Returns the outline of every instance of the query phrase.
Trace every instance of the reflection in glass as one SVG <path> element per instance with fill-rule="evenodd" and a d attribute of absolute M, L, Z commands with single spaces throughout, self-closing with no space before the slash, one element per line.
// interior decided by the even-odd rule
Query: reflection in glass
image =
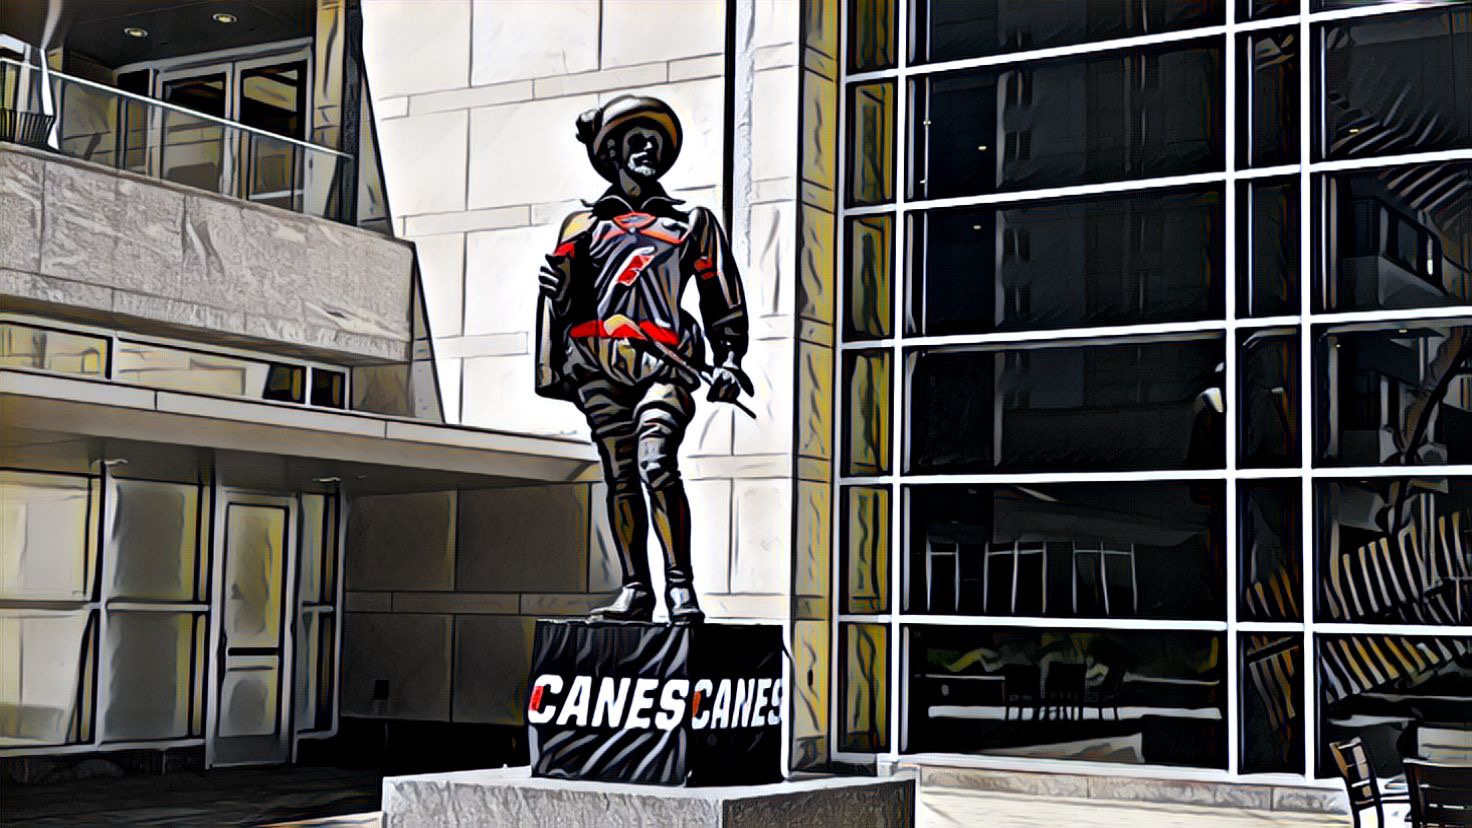
<path fill-rule="evenodd" d="M 1238 54 L 1244 59 L 1237 103 L 1237 164 L 1239 168 L 1297 163 L 1299 155 L 1299 121 L 1301 117 L 1299 104 L 1298 31 L 1293 28 L 1256 31 L 1238 36 Z"/>
<path fill-rule="evenodd" d="M 895 109 L 896 86 L 891 80 L 851 86 L 849 92 L 849 145 L 848 161 L 850 172 L 847 191 L 851 205 L 875 204 L 892 201 L 894 197 L 896 160 Z"/>
<path fill-rule="evenodd" d="M 1260 622 L 1298 622 L 1302 620 L 1302 560 L 1301 556 L 1302 510 L 1300 479 L 1274 479 L 1238 480 L 1238 620 Z"/>
<path fill-rule="evenodd" d="M 161 113 L 163 128 L 161 178 L 174 182 L 219 193 L 226 184 L 223 179 L 227 139 L 226 127 L 217 121 L 197 117 L 172 109 L 164 109 Z M 225 116 L 226 85 L 223 73 L 164 82 L 162 100 L 220 119 Z"/>
<path fill-rule="evenodd" d="M 847 281 L 845 297 L 844 336 L 848 340 L 888 338 L 893 332 L 893 303 L 892 272 L 895 242 L 892 215 L 877 215 L 850 219 L 848 226 Z"/>
<path fill-rule="evenodd" d="M 1041 49 L 1168 32 L 1224 23 L 1223 0 L 1051 0 L 988 0 L 984 2 L 956 0 L 911 4 L 916 62 L 931 62 Z"/>
<path fill-rule="evenodd" d="M 910 240 L 914 264 L 907 321 L 911 334 L 935 335 L 1222 318 L 1224 299 L 1222 271 L 1224 237 L 1223 196 L 1218 185 L 930 211 L 915 214 Z"/>
<path fill-rule="evenodd" d="M 1238 201 L 1237 205 L 1238 239 L 1236 315 L 1240 318 L 1299 314 L 1300 301 L 1299 272 L 1299 192 L 1297 176 L 1281 176 L 1237 182 Z"/>
<path fill-rule="evenodd" d="M 201 707 L 203 682 L 198 674 L 203 667 L 207 620 L 205 613 L 157 611 L 114 611 L 110 613 L 104 638 L 104 657 L 109 665 L 107 703 L 101 717 L 103 741 L 151 740 L 202 735 L 197 728 L 196 710 Z"/>
<path fill-rule="evenodd" d="M 204 577 L 199 551 L 199 486 L 149 481 L 120 479 L 116 485 L 115 517 L 108 547 L 112 560 L 111 595 L 119 599 L 169 601 L 186 603 L 206 600 Z"/>
<path fill-rule="evenodd" d="M 847 352 L 844 357 L 844 374 L 846 394 L 843 452 L 845 475 L 875 475 L 888 473 L 890 466 L 890 436 L 891 380 L 890 353 L 886 351 Z"/>
<path fill-rule="evenodd" d="M 1366 480 L 1323 480 L 1315 481 L 1317 617 L 1320 622 L 1380 623 L 1439 626 L 1472 624 L 1472 493 L 1472 478 L 1415 478 L 1389 477 Z"/>
<path fill-rule="evenodd" d="M 335 677 L 335 617 L 330 610 L 303 612 L 295 649 L 295 728 L 298 733 L 329 729 L 332 725 L 332 702 Z"/>
<path fill-rule="evenodd" d="M 907 683 L 908 751 L 986 754 L 996 756 L 1090 760 L 1103 762 L 1225 768 L 1227 757 L 1225 640 L 1221 632 L 1136 630 L 1102 631 L 994 627 L 910 626 L 908 632 Z"/>
<path fill-rule="evenodd" d="M 841 533 L 844 550 L 843 611 L 852 614 L 889 612 L 890 547 L 890 490 L 886 487 L 862 487 L 852 486 L 843 488 L 843 513 Z"/>
<path fill-rule="evenodd" d="M 47 600 L 86 601 L 92 596 L 96 555 L 94 542 L 99 501 L 95 479 L 87 477 L 0 470 L 0 600 Z"/>
<path fill-rule="evenodd" d="M 97 612 L 87 611 L 0 609 L 0 747 L 34 747 L 89 742 L 92 738 L 92 702 L 95 677 Z"/>
<path fill-rule="evenodd" d="M 298 600 L 307 605 L 333 603 L 336 595 L 335 575 L 337 523 L 335 497 L 318 494 L 302 494 L 301 499 L 301 551 L 299 560 Z"/>
<path fill-rule="evenodd" d="M 336 371 L 313 367 L 311 374 L 311 384 L 310 403 L 315 406 L 341 409 L 345 407 L 347 375 L 345 371 Z"/>
<path fill-rule="evenodd" d="M 218 736 L 228 738 L 250 736 L 274 736 L 279 726 L 280 657 L 276 655 L 233 658 L 220 683 L 220 714 Z"/>
<path fill-rule="evenodd" d="M 276 648 L 280 642 L 283 566 L 287 534 L 287 511 L 281 507 L 232 503 L 227 506 L 224 586 L 223 631 L 231 648 L 265 647 Z"/>
<path fill-rule="evenodd" d="M 241 72 L 240 107 L 239 119 L 244 125 L 291 138 L 301 139 L 304 133 L 306 92 L 305 87 L 306 65 L 304 61 L 249 69 Z M 299 211 L 301 195 L 302 155 L 293 144 L 248 132 L 244 136 L 246 167 L 243 198 Z"/>
<path fill-rule="evenodd" d="M 1048 343 L 1033 347 L 955 346 L 910 350 L 907 354 L 909 445 L 905 470 L 910 473 L 1009 471 L 1070 471 L 1222 468 L 1224 459 L 1223 339 L 1219 333 L 1168 335 L 1097 341 L 1081 344 Z"/>
<path fill-rule="evenodd" d="M 932 485 L 907 487 L 908 535 L 906 559 L 907 612 L 998 616 L 1087 617 L 1223 620 L 1225 506 L 1222 480 L 1193 482 L 1164 481 L 1019 485 Z"/>
<path fill-rule="evenodd" d="M 1418 757 L 1440 762 L 1472 763 L 1472 639 L 1465 637 L 1442 637 L 1375 634 L 1336 635 L 1318 632 L 1315 650 L 1319 699 L 1318 714 L 1317 776 L 1335 776 L 1334 763 L 1328 747 L 1333 742 L 1361 737 L 1379 776 L 1387 778 L 1401 774 L 1401 757 Z"/>
<path fill-rule="evenodd" d="M 1239 636 L 1239 696 L 1241 700 L 1240 773 L 1302 773 L 1304 768 L 1303 689 L 1303 642 L 1300 634 L 1244 634 Z"/>
<path fill-rule="evenodd" d="M 848 38 L 850 45 L 849 70 L 854 73 L 894 67 L 896 58 L 896 27 L 897 17 L 896 0 L 848 0 L 849 17 Z"/>
<path fill-rule="evenodd" d="M 1472 163 L 1413 165 L 1327 175 L 1321 178 L 1327 211 L 1322 220 L 1327 234 L 1325 262 L 1329 271 L 1318 280 L 1316 302 L 1323 310 L 1342 311 L 1448 306 L 1472 303 Z"/>
<path fill-rule="evenodd" d="M 841 750 L 860 752 L 877 752 L 888 749 L 888 703 L 887 680 L 889 660 L 887 626 L 882 624 L 845 623 L 840 625 L 842 717 L 838 744 Z"/>
<path fill-rule="evenodd" d="M 1407 465 L 1472 463 L 1472 380 L 1467 363 L 1472 354 L 1472 326 L 1444 320 L 1419 320 L 1396 323 L 1315 327 L 1316 458 L 1333 465 Z"/>
<path fill-rule="evenodd" d="M 1238 467 L 1298 467 L 1301 462 L 1299 401 L 1300 375 L 1299 335 L 1296 327 L 1239 331 L 1238 372 L 1239 395 L 1238 418 Z"/>
<path fill-rule="evenodd" d="M 1215 171 L 1223 168 L 1222 53 L 1218 38 L 1102 52 L 932 75 L 913 81 L 914 117 L 910 119 L 913 191 L 917 198 L 937 198 Z"/>
<path fill-rule="evenodd" d="M 1243 21 L 1286 16 L 1298 13 L 1300 0 L 1236 0 L 1237 8 L 1237 21 Z"/>
<path fill-rule="evenodd" d="M 114 380 L 159 388 L 290 402 L 303 402 L 306 369 L 302 366 L 273 363 L 218 354 L 192 351 L 148 343 L 119 340 L 114 373 Z"/>
<path fill-rule="evenodd" d="M 109 340 L 104 337 L 47 329 L 11 322 L 0 322 L 0 367 L 44 370 L 102 378 L 106 376 Z"/>
<path fill-rule="evenodd" d="M 1323 25 L 1324 135 L 1320 136 L 1321 154 L 1331 159 L 1440 150 L 1472 146 L 1472 96 L 1467 69 L 1472 60 L 1472 9 L 1460 8 L 1409 14 L 1382 15 L 1331 22 Z"/>

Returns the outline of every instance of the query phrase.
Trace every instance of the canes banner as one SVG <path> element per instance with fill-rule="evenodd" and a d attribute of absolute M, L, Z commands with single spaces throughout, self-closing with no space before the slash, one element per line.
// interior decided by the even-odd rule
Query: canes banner
<path fill-rule="evenodd" d="M 527 715 L 533 776 L 668 785 L 757 784 L 781 780 L 781 724 L 786 698 L 783 676 L 781 627 L 773 625 L 696 624 L 674 625 L 632 622 L 537 621 Z"/>

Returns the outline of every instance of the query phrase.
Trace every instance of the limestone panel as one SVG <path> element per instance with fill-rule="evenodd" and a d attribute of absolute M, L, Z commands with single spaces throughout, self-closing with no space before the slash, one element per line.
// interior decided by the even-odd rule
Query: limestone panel
<path fill-rule="evenodd" d="M 755 75 L 752 104 L 752 129 L 753 139 L 751 176 L 756 181 L 797 175 L 797 141 L 792 137 L 797 135 L 798 113 L 799 70 L 795 67 L 759 71 Z"/>
<path fill-rule="evenodd" d="M 804 70 L 801 85 L 802 120 L 798 135 L 801 155 L 801 178 L 813 185 L 811 192 L 815 194 L 814 203 L 831 210 L 836 206 L 836 169 L 838 125 L 838 103 L 835 83 L 812 71 Z"/>
<path fill-rule="evenodd" d="M 754 7 L 754 28 L 752 39 L 754 47 L 796 42 L 800 35 L 799 28 L 801 4 L 785 0 L 756 0 Z"/>
<path fill-rule="evenodd" d="M 535 331 L 538 272 L 544 259 L 557 245 L 558 225 L 475 232 L 467 235 L 465 259 L 465 334 L 470 335 Z"/>
<path fill-rule="evenodd" d="M 830 640 L 828 623 L 824 621 L 794 621 L 792 637 L 795 693 L 793 697 L 792 732 L 795 741 L 810 737 L 820 737 L 826 734 L 829 704 L 828 669 Z"/>
<path fill-rule="evenodd" d="M 463 424 L 529 434 L 587 437 L 588 432 L 585 419 L 572 403 L 540 397 L 534 393 L 534 358 L 529 354 L 506 356 L 471 357 L 465 360 L 462 387 L 462 420 Z"/>
<path fill-rule="evenodd" d="M 754 205 L 750 208 L 751 264 L 743 274 L 749 313 L 754 317 L 792 314 L 794 292 L 792 274 L 794 267 L 793 254 L 795 226 L 793 221 L 794 207 L 789 201 Z"/>
<path fill-rule="evenodd" d="M 789 479 L 739 480 L 734 482 L 734 508 L 733 513 L 734 555 L 731 579 L 731 591 L 739 593 L 781 593 L 786 591 L 789 583 L 789 549 L 791 533 L 792 483 Z"/>
<path fill-rule="evenodd" d="M 800 373 L 794 390 L 796 410 L 796 441 L 798 453 L 804 456 L 827 460 L 833 458 L 832 443 L 834 356 L 831 348 L 799 341 L 797 346 L 799 354 L 798 369 Z"/>
<path fill-rule="evenodd" d="M 435 338 L 462 335 L 465 251 L 466 240 L 464 234 L 447 234 L 417 239 L 415 244 L 431 334 Z"/>
<path fill-rule="evenodd" d="M 373 0 L 362 4 L 364 21 L 363 46 L 370 87 L 376 99 L 466 86 L 470 77 L 470 0 Z"/>
<path fill-rule="evenodd" d="M 676 59 L 723 52 L 725 40 L 725 4 L 719 0 L 682 0 L 678 2 L 663 0 L 619 0 L 604 4 L 602 52 L 603 68 Z"/>
<path fill-rule="evenodd" d="M 580 592 L 586 588 L 587 566 L 588 486 L 583 484 L 552 485 L 468 491 L 460 493 L 459 530 L 456 583 L 459 590 L 506 592 Z"/>
<path fill-rule="evenodd" d="M 444 417 L 448 423 L 459 423 L 461 419 L 461 397 L 463 360 L 458 358 L 447 358 L 436 356 L 435 363 Z"/>
<path fill-rule="evenodd" d="M 343 657 L 340 708 L 344 715 L 423 720 L 448 721 L 450 714 L 451 615 L 345 613 L 342 645 Z M 375 702 L 375 690 L 381 698 Z"/>
<path fill-rule="evenodd" d="M 793 567 L 793 594 L 802 596 L 826 598 L 830 595 L 831 571 L 831 487 L 821 483 L 797 481 L 797 528 Z M 827 617 L 826 611 L 819 617 Z M 826 600 L 820 603 L 826 607 Z"/>
<path fill-rule="evenodd" d="M 40 272 L 44 166 L 42 161 L 23 154 L 0 149 L 0 227 L 6 228 L 0 235 L 0 265 L 32 273 Z"/>
<path fill-rule="evenodd" d="M 456 620 L 453 721 L 497 724 L 523 726 L 527 699 L 534 620 L 529 618 L 461 615 Z"/>
<path fill-rule="evenodd" d="M 799 241 L 802 247 L 799 263 L 797 309 L 803 318 L 832 323 L 834 316 L 833 304 L 835 273 L 834 247 L 835 243 L 835 222 L 831 213 L 804 204 L 799 207 Z"/>
<path fill-rule="evenodd" d="M 743 415 L 735 420 L 734 449 L 736 454 L 764 454 L 792 451 L 793 359 L 794 342 L 789 339 L 763 339 L 752 343 L 743 365 L 753 382 L 755 394 L 747 403 L 760 415 L 756 420 Z"/>
<path fill-rule="evenodd" d="M 98 169 L 56 162 L 46 164 L 44 183 L 45 219 L 42 228 L 40 271 L 48 275 L 163 296 L 178 296 L 171 288 L 179 278 L 182 256 L 179 231 L 184 219 L 184 195 L 177 190 L 113 175 Z"/>
<path fill-rule="evenodd" d="M 471 84 L 479 85 L 589 71 L 598 69 L 599 1 L 595 0 L 562 0 L 550 3 L 539 0 L 478 0 L 473 4 L 471 29 L 472 47 Z"/>
<path fill-rule="evenodd" d="M 545 202 L 575 198 L 594 198 L 608 186 L 589 165 L 584 145 L 576 141 L 575 122 L 578 114 L 597 105 L 596 95 L 578 95 L 481 108 L 471 112 L 469 207 L 473 209 Z M 463 180 L 463 172 L 453 180 Z"/>
<path fill-rule="evenodd" d="M 687 481 L 686 488 L 692 511 L 692 563 L 695 573 L 695 585 L 699 595 L 727 592 L 730 581 L 730 555 L 732 532 L 732 483 L 726 480 Z M 651 536 L 651 548 L 658 548 L 657 541 Z"/>
<path fill-rule="evenodd" d="M 452 111 L 380 121 L 377 132 L 389 201 L 397 217 L 426 213 L 457 211 L 466 209 L 465 188 L 461 183 L 466 179 L 467 139 L 467 112 Z"/>
<path fill-rule="evenodd" d="M 346 557 L 346 587 L 355 590 L 448 590 L 453 588 L 455 492 L 424 493 L 366 496 L 353 499 L 349 506 Z"/>

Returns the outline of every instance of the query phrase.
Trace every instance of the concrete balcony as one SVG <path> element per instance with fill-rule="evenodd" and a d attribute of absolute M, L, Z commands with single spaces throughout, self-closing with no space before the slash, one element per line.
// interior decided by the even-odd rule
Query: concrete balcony
<path fill-rule="evenodd" d="M 315 358 L 350 366 L 410 362 L 413 357 L 414 252 L 409 244 L 358 228 L 14 144 L 0 143 L 0 307 L 60 319 L 254 350 Z"/>

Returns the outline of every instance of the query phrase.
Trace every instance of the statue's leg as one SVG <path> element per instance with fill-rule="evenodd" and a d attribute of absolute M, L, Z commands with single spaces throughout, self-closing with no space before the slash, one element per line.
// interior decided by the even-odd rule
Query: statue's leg
<path fill-rule="evenodd" d="M 622 403 L 620 389 L 602 380 L 597 380 L 580 389 L 579 404 L 589 422 L 600 455 L 607 492 L 605 502 L 613 547 L 618 557 L 622 579 L 620 593 L 610 605 L 592 611 L 593 618 L 609 620 L 650 620 L 656 602 L 652 591 L 646 543 L 648 519 L 637 467 L 637 441 L 633 408 Z"/>
<path fill-rule="evenodd" d="M 649 493 L 654 528 L 663 551 L 666 573 L 666 604 L 672 623 L 697 623 L 705 619 L 695 595 L 691 557 L 691 512 L 677 464 L 678 448 L 695 409 L 688 389 L 672 384 L 654 383 L 640 403 L 637 411 L 638 471 Z"/>

